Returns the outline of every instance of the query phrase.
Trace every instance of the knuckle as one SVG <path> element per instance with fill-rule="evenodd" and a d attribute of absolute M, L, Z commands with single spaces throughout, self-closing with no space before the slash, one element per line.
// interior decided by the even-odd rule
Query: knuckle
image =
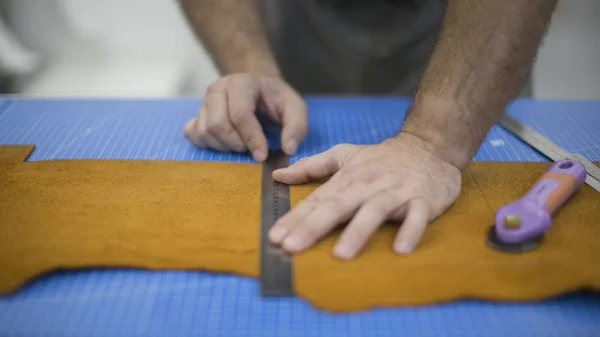
<path fill-rule="evenodd" d="M 407 198 L 410 198 L 413 194 L 410 190 L 411 187 L 401 186 L 400 187 L 390 188 L 383 190 L 381 194 L 381 198 L 384 200 L 392 202 L 398 202 L 407 200 Z"/>
<path fill-rule="evenodd" d="M 214 133 L 219 134 L 226 133 L 227 129 L 223 122 L 216 118 L 212 118 L 208 120 L 207 125 L 209 131 L 210 129 L 210 133 Z"/>
<path fill-rule="evenodd" d="M 249 85 L 252 81 L 252 76 L 248 74 L 239 73 L 237 74 L 231 74 L 224 77 L 223 80 L 228 86 L 245 87 Z"/>
<path fill-rule="evenodd" d="M 231 75 L 228 79 L 228 83 L 235 86 L 241 86 L 245 85 L 248 81 L 248 75 L 242 74 L 233 74 L 235 75 Z"/>
<path fill-rule="evenodd" d="M 381 191 L 377 197 L 377 202 L 372 203 L 371 205 L 375 212 L 387 212 L 391 209 L 397 208 L 403 200 L 401 196 L 396 193 L 394 193 L 389 190 Z"/>
<path fill-rule="evenodd" d="M 321 197 L 319 194 L 320 191 L 318 190 L 310 194 L 304 199 L 306 203 L 311 203 L 317 205 L 321 202 L 322 198 Z"/>
<path fill-rule="evenodd" d="M 232 147 L 233 152 L 242 153 L 248 150 L 247 149 L 244 145 L 237 144 L 233 144 Z"/>
<path fill-rule="evenodd" d="M 290 224 L 292 219 L 290 219 L 291 217 L 290 213 L 288 213 L 283 215 L 278 219 L 277 219 L 275 223 L 272 227 L 273 228 L 279 228 L 288 229 L 291 227 Z"/>
<path fill-rule="evenodd" d="M 305 133 L 307 132 L 308 128 L 308 121 L 305 119 L 303 119 L 303 120 L 299 122 L 299 128 Z"/>
<path fill-rule="evenodd" d="M 189 135 L 189 139 L 196 145 L 200 147 L 205 147 L 206 145 L 205 141 L 207 137 L 205 133 L 201 130 L 197 128 L 194 132 Z"/>
<path fill-rule="evenodd" d="M 392 199 L 395 200 L 403 200 L 419 198 L 423 196 L 427 195 L 426 191 L 422 188 L 416 185 L 408 183 L 401 187 L 397 188 L 392 192 L 389 192 Z"/>
<path fill-rule="evenodd" d="M 296 97 L 293 101 L 293 104 L 297 105 L 299 109 L 301 109 L 304 114 L 307 111 L 308 107 L 307 103 L 301 98 L 297 96 Z"/>
<path fill-rule="evenodd" d="M 313 225 L 314 226 L 305 226 L 298 230 L 298 234 L 308 241 L 312 241 L 321 235 L 321 231 L 317 226 Z"/>
<path fill-rule="evenodd" d="M 247 137 L 246 141 L 248 145 L 252 148 L 256 148 L 260 146 L 260 138 L 255 135 L 250 135 L 252 136 Z"/>
<path fill-rule="evenodd" d="M 295 123 L 294 127 L 297 134 L 302 137 L 306 136 L 308 129 L 308 123 L 304 120 L 302 120 Z"/>
<path fill-rule="evenodd" d="M 284 97 L 281 95 L 277 93 L 271 93 L 269 100 L 270 100 L 272 105 L 278 109 L 285 110 L 286 106 Z"/>
<path fill-rule="evenodd" d="M 356 179 L 359 183 L 370 184 L 379 179 L 384 179 L 385 177 L 381 170 L 375 169 L 371 167 L 368 167 L 364 168 L 360 168 L 356 174 Z"/>
<path fill-rule="evenodd" d="M 194 120 L 190 120 L 184 127 L 184 134 L 187 135 L 192 135 L 196 133 L 197 124 L 196 119 L 192 119 Z"/>
<path fill-rule="evenodd" d="M 242 140 L 232 133 L 233 134 L 229 134 L 228 140 L 229 142 L 230 149 L 236 152 L 245 152 L 247 149 L 246 145 L 244 144 Z"/>
<path fill-rule="evenodd" d="M 199 141 L 202 141 L 207 138 L 207 132 L 204 130 L 196 130 L 198 131 L 194 134 L 194 138 Z"/>
<path fill-rule="evenodd" d="M 207 95 L 212 95 L 220 91 L 222 91 L 222 85 L 220 80 L 217 81 L 212 83 L 207 87 L 206 92 Z"/>
<path fill-rule="evenodd" d="M 335 154 L 339 153 L 343 151 L 345 147 L 345 144 L 337 144 L 333 146 L 328 150 L 332 152 L 331 153 Z"/>
<path fill-rule="evenodd" d="M 300 159 L 297 162 L 297 164 L 306 164 L 309 159 L 309 157 L 304 157 Z"/>
<path fill-rule="evenodd" d="M 331 149 L 332 152 L 338 154 L 345 153 L 351 149 L 353 145 L 349 144 L 338 144 L 334 146 Z"/>
<path fill-rule="evenodd" d="M 249 118 L 251 117 L 249 112 L 245 110 L 241 109 L 237 109 L 230 112 L 230 118 L 232 123 L 237 126 L 238 125 L 242 125 L 248 122 Z"/>
<path fill-rule="evenodd" d="M 308 106 L 305 100 L 304 100 L 298 95 L 296 95 L 296 98 L 300 107 L 307 110 Z"/>
<path fill-rule="evenodd" d="M 349 208 L 352 202 L 352 198 L 351 194 L 345 193 L 347 194 L 341 194 L 337 195 L 331 199 L 331 204 L 333 209 L 338 210 L 344 210 Z"/>
<path fill-rule="evenodd" d="M 201 139 L 205 138 L 207 133 L 206 127 L 207 126 L 201 123 L 199 123 L 193 128 L 192 133 L 196 139 Z"/>
<path fill-rule="evenodd" d="M 346 234 L 346 236 L 347 240 L 353 243 L 363 242 L 365 238 L 369 236 L 370 232 L 365 226 L 354 226 L 350 228 L 349 228 Z"/>

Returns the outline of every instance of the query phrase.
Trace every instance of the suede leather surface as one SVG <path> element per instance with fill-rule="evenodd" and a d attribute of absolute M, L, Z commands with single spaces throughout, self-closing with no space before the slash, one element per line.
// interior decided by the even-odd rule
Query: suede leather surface
<path fill-rule="evenodd" d="M 128 267 L 150 269 L 206 270 L 258 277 L 261 165 L 239 163 L 147 160 L 58 160 L 23 162 L 33 146 L 7 146 L 0 146 L 0 293 L 9 294 L 44 273 L 52 270 L 101 267 Z M 339 261 L 332 257 L 331 250 L 340 230 L 333 232 L 311 249 L 293 257 L 295 292 L 316 307 L 332 311 L 351 311 L 383 306 L 424 305 L 466 298 L 520 301 L 538 300 L 581 289 L 600 291 L 600 194 L 586 185 L 582 186 L 564 206 L 555 213 L 552 226 L 538 250 L 523 254 L 507 254 L 492 250 L 485 245 L 485 234 L 492 222 L 495 209 L 522 196 L 550 164 L 538 162 L 472 162 L 464 172 L 462 194 L 449 210 L 429 226 L 415 252 L 407 256 L 394 255 L 391 248 L 398 224 L 386 224 L 375 233 L 360 256 L 353 261 Z M 292 207 L 317 187 L 316 183 L 291 187 Z"/>

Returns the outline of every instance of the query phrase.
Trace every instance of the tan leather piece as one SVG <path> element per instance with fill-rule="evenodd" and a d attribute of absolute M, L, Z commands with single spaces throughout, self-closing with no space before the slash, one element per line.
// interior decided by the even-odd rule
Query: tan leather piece
<path fill-rule="evenodd" d="M 63 160 L 16 163 L 18 158 L 26 158 L 24 147 L 21 152 L 9 146 L 0 147 L 0 158 L 10 151 L 14 159 L 11 164 L 0 163 L 0 293 L 10 293 L 42 273 L 60 268 L 113 267 L 135 267 L 151 269 L 190 269 L 234 273 L 254 277 L 258 274 L 259 213 L 260 209 L 260 164 L 177 161 Z M 547 234 L 543 245 L 537 251 L 519 255 L 499 253 L 488 248 L 484 242 L 486 232 L 493 220 L 493 210 L 521 196 L 539 178 L 549 163 L 472 162 L 463 175 L 463 192 L 451 209 L 429 226 L 416 252 L 407 256 L 397 256 L 390 250 L 398 226 L 389 224 L 377 231 L 359 258 L 352 261 L 333 260 L 330 252 L 339 231 L 333 233 L 308 251 L 294 257 L 294 279 L 296 292 L 319 308 L 335 311 L 363 310 L 376 306 L 421 305 L 463 298 L 476 298 L 498 300 L 538 300 L 581 288 L 600 290 L 600 223 L 600 194 L 585 184 L 555 216 L 552 230 Z M 293 206 L 317 187 L 316 183 L 291 187 Z"/>
<path fill-rule="evenodd" d="M 26 160 L 31 152 L 33 151 L 34 147 L 33 145 L 12 145 L 8 146 L 0 146 L 0 164 L 20 163 Z"/>

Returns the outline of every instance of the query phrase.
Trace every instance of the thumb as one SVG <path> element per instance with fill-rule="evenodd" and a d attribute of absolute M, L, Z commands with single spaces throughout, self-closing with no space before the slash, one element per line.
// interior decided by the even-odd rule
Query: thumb
<path fill-rule="evenodd" d="M 348 153 L 348 149 L 343 145 L 338 145 L 322 153 L 309 157 L 304 158 L 290 166 L 286 168 L 275 170 L 273 173 L 274 180 L 287 184 L 296 184 L 305 183 L 310 181 L 327 177 L 332 175 L 340 169 Z"/>
<path fill-rule="evenodd" d="M 307 133 L 308 126 L 307 119 L 307 107 L 305 102 L 300 98 L 292 98 L 287 101 L 282 110 L 281 121 L 282 125 L 281 138 L 281 147 L 288 155 L 292 155 L 296 152 L 299 145 L 303 140 Z"/>

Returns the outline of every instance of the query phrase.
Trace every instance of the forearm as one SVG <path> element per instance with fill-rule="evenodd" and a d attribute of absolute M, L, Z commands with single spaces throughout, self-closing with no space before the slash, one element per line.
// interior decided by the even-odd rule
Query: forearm
<path fill-rule="evenodd" d="M 261 18 L 261 14 L 258 0 L 180 0 L 185 13 L 196 34 L 201 40 L 215 62 L 217 67 L 222 74 L 243 73 L 249 73 L 264 76 L 280 77 L 280 73 L 268 43 L 264 26 Z"/>
<path fill-rule="evenodd" d="M 461 169 L 465 167 L 477 150 L 491 127 L 502 115 L 506 106 L 518 91 L 524 77 L 530 68 L 558 0 L 449 0 L 440 37 L 419 86 L 402 131 L 418 136 L 431 144 L 440 155 Z"/>

